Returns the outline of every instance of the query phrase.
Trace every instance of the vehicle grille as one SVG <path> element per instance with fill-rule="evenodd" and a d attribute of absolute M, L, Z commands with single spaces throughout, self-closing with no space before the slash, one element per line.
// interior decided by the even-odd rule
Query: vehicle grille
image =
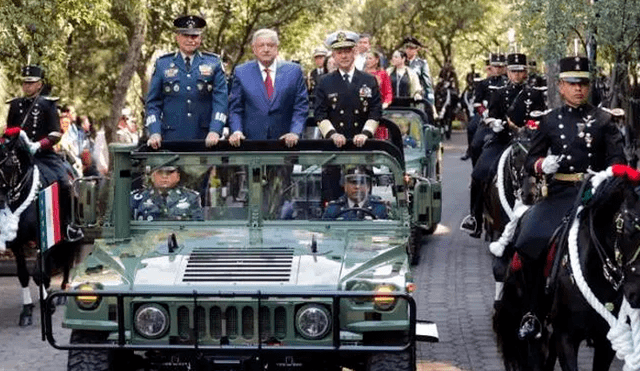
<path fill-rule="evenodd" d="M 289 282 L 294 251 L 290 248 L 229 249 L 196 248 L 189 257 L 188 263 L 183 278 L 183 282 Z"/>
<path fill-rule="evenodd" d="M 198 330 L 198 336 L 200 340 L 220 340 L 223 336 L 231 340 L 237 339 L 256 340 L 259 335 L 262 342 L 272 338 L 283 339 L 287 336 L 287 309 L 282 306 L 271 307 L 261 306 L 259 313 L 259 322 L 255 312 L 256 306 L 243 305 L 223 307 L 216 305 L 207 306 L 205 302 L 193 311 L 191 306 L 180 306 L 177 311 L 178 319 L 178 335 L 183 339 L 193 339 L 194 332 L 190 324 L 194 322 Z"/>

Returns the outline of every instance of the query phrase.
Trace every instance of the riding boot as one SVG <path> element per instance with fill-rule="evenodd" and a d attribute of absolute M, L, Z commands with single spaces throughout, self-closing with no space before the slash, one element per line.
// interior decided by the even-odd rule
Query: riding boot
<path fill-rule="evenodd" d="M 472 217 L 476 220 L 476 229 L 470 235 L 475 238 L 480 238 L 482 231 L 483 213 L 482 192 L 483 188 L 482 186 L 482 182 L 472 179 L 471 186 L 471 213 Z"/>
<path fill-rule="evenodd" d="M 544 279 L 541 265 L 543 262 L 520 256 L 522 260 L 522 271 L 524 280 L 523 291 L 523 312 L 525 313 L 521 321 L 518 331 L 518 337 L 520 340 L 533 339 L 539 339 L 541 336 L 542 326 L 539 318 L 540 310 L 540 291 L 543 285 Z"/>

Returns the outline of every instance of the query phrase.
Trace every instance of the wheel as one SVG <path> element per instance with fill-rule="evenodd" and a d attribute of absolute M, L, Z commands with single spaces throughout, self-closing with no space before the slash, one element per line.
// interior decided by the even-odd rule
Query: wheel
<path fill-rule="evenodd" d="M 68 359 L 68 371 L 107 371 L 111 370 L 111 352 L 108 350 L 69 350 Z M 108 334 L 104 332 L 92 331 L 73 330 L 71 335 L 70 344 L 91 344 L 106 343 Z"/>
<path fill-rule="evenodd" d="M 419 250 L 421 246 L 422 235 L 422 231 L 421 227 L 417 226 L 413 226 L 411 229 L 411 233 L 408 244 L 408 250 L 409 260 L 411 265 L 418 265 L 419 261 Z"/>
<path fill-rule="evenodd" d="M 386 353 L 384 352 L 372 355 L 367 361 L 366 371 L 410 371 L 415 370 L 415 365 L 412 365 L 413 359 L 413 350 L 408 350 L 401 353 Z"/>
<path fill-rule="evenodd" d="M 429 229 L 424 230 L 424 234 L 427 235 L 432 235 L 435 231 L 437 229 L 438 223 L 435 223 L 428 228 Z"/>

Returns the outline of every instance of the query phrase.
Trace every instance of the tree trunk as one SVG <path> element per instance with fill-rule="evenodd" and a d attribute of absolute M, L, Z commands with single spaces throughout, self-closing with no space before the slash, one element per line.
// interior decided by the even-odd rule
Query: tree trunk
<path fill-rule="evenodd" d="M 108 142 L 114 142 L 116 135 L 118 122 L 125 104 L 127 92 L 131 82 L 131 80 L 135 73 L 141 56 L 141 49 L 145 39 L 146 28 L 147 24 L 144 12 L 144 4 L 140 4 L 140 9 L 138 12 L 137 17 L 134 23 L 134 28 L 127 53 L 126 59 L 116 84 L 109 118 L 105 126 L 105 132 Z"/>
<path fill-rule="evenodd" d="M 559 66 L 558 61 L 548 60 L 550 61 L 546 61 L 547 71 L 546 70 L 547 84 L 548 89 L 547 92 L 548 108 L 554 109 L 562 105 L 562 100 L 559 94 L 557 86 L 557 77 L 559 73 Z"/>

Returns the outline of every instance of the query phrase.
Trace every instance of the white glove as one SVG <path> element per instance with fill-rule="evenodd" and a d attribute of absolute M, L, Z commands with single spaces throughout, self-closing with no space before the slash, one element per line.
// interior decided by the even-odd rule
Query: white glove
<path fill-rule="evenodd" d="M 498 133 L 504 130 L 504 123 L 502 120 L 498 119 L 494 119 L 490 121 L 489 120 L 489 124 L 492 129 L 495 133 Z"/>
<path fill-rule="evenodd" d="M 33 155 L 40 150 L 41 146 L 41 143 L 39 142 L 29 142 L 28 145 L 29 152 Z"/>
<path fill-rule="evenodd" d="M 561 156 L 553 155 L 548 155 L 543 161 L 541 165 L 542 171 L 546 174 L 552 174 L 556 173 L 559 167 L 560 157 Z"/>

